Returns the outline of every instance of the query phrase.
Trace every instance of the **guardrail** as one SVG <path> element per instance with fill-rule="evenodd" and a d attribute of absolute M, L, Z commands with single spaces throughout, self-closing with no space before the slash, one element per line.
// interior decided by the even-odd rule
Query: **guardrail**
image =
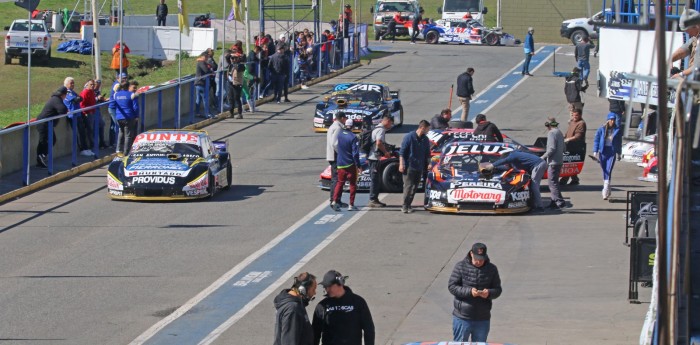
<path fill-rule="evenodd" d="M 77 116 L 83 116 L 82 112 L 94 109 L 95 113 L 92 117 L 93 160 L 99 158 L 100 124 L 105 123 L 105 129 L 112 120 L 105 108 L 112 102 L 108 101 L 100 104 L 50 118 L 33 121 L 9 128 L 0 130 L 0 181 L 7 175 L 21 170 L 21 183 L 26 186 L 32 183 L 30 171 L 32 158 L 36 157 L 36 149 L 39 138 L 36 129 L 38 125 L 46 124 L 57 131 L 49 130 L 47 172 L 49 176 L 58 172 L 55 168 L 55 159 L 69 157 L 70 166 L 78 166 L 78 132 Z M 214 73 L 197 78 L 191 75 L 159 85 L 139 94 L 139 132 L 156 128 L 182 128 L 182 119 L 192 124 L 196 122 L 195 113 L 195 89 L 193 85 L 197 80 L 205 79 L 204 101 L 205 109 L 210 110 L 212 93 L 215 89 L 210 77 L 215 76 L 220 90 L 225 90 L 223 84 L 225 71 L 220 69 Z M 360 57 L 359 34 L 346 38 L 340 38 L 334 41 L 314 44 L 311 61 L 313 68 L 309 76 L 315 78 L 325 75 L 359 61 Z M 300 74 L 297 68 L 296 54 L 292 51 L 289 57 L 290 73 L 286 85 L 293 86 L 300 84 Z M 255 67 L 261 80 L 254 88 L 253 97 L 265 96 L 265 90 L 270 77 L 262 74 L 263 70 L 258 64 Z M 216 110 L 222 113 L 226 110 L 222 98 L 218 98 Z M 69 126 L 54 126 L 55 122 L 65 118 L 69 120 Z M 110 127 L 116 136 L 119 127 L 112 123 Z M 320 47 L 328 43 L 326 53 L 322 54 Z M 69 119 L 68 115 L 79 114 Z"/>

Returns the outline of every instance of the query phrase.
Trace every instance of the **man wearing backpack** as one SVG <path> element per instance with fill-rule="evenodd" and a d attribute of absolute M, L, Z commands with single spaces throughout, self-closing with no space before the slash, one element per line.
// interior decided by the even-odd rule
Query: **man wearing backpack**
<path fill-rule="evenodd" d="M 381 119 L 379 124 L 371 131 L 371 146 L 367 155 L 367 159 L 369 164 L 371 184 L 370 182 L 369 202 L 368 206 L 376 208 L 385 206 L 387 205 L 379 201 L 380 178 L 378 168 L 379 164 L 378 164 L 381 157 L 391 157 L 391 152 L 386 148 L 385 135 L 386 131 L 392 127 L 394 117 L 386 113 Z M 365 150 L 364 145 L 363 146 L 363 150 Z"/>

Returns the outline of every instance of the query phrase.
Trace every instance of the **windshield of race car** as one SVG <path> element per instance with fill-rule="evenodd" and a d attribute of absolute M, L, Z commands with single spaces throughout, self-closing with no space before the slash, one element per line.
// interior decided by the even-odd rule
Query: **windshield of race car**
<path fill-rule="evenodd" d="M 479 170 L 479 163 L 494 162 L 501 158 L 501 154 L 486 154 L 483 153 L 479 154 L 457 154 L 443 155 L 441 158 L 441 162 L 440 169 L 446 172 L 450 172 L 454 171 L 456 174 L 461 173 L 477 173 Z"/>
<path fill-rule="evenodd" d="M 166 141 L 141 141 L 133 144 L 130 156 L 135 157 L 167 157 L 168 155 L 175 154 L 179 155 L 184 158 L 196 158 L 202 156 L 201 148 L 196 144 L 180 142 Z"/>
<path fill-rule="evenodd" d="M 334 93 L 333 99 L 345 99 L 351 102 L 359 102 L 375 104 L 382 102 L 382 94 L 380 91 L 370 90 L 348 90 Z"/>

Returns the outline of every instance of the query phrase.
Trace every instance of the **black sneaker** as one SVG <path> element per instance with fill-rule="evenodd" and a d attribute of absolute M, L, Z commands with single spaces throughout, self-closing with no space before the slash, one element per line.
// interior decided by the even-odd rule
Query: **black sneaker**
<path fill-rule="evenodd" d="M 47 168 L 48 163 L 48 159 L 47 155 L 43 154 L 39 154 L 38 156 L 37 154 L 37 163 L 38 167 L 40 164 L 43 168 Z"/>
<path fill-rule="evenodd" d="M 288 99 L 286 99 L 285 98 L 284 102 L 288 103 L 292 101 Z"/>
<path fill-rule="evenodd" d="M 381 202 L 377 200 L 370 200 L 368 204 L 369 207 L 374 208 L 381 208 L 386 207 L 386 204 Z"/>

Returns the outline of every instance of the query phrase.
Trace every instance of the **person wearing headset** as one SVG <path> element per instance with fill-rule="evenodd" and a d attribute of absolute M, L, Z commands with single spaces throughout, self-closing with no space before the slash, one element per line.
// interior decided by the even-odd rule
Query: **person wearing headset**
<path fill-rule="evenodd" d="M 293 286 L 289 289 L 282 290 L 274 299 L 274 305 L 276 309 L 276 313 L 275 336 L 274 345 L 312 345 L 314 336 L 312 327 L 305 308 L 314 297 L 316 293 L 317 282 L 315 276 L 305 271 L 295 278 Z"/>
<path fill-rule="evenodd" d="M 345 283 L 347 277 L 334 270 L 330 270 L 325 274 L 321 284 L 324 288 L 327 296 L 316 306 L 313 316 L 314 345 L 321 343 L 325 345 L 362 345 L 364 340 L 364 345 L 375 345 L 375 329 L 371 314 L 366 301 L 360 296 L 354 293 Z"/>

